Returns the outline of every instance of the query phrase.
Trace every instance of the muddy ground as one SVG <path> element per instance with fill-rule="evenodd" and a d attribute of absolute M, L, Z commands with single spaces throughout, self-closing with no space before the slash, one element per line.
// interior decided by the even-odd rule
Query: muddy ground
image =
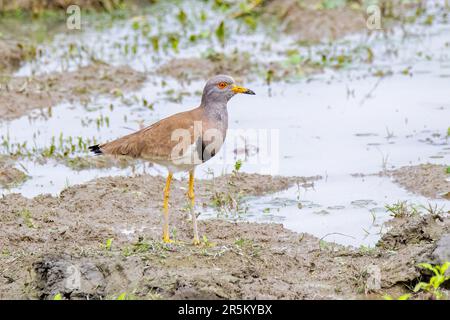
<path fill-rule="evenodd" d="M 0 155 L 0 188 L 11 188 L 19 185 L 26 181 L 28 178 L 27 174 L 21 170 L 15 167 L 15 161 L 6 156 Z"/>
<path fill-rule="evenodd" d="M 364 14 L 361 5 L 353 8 L 347 5 L 341 8 L 324 9 L 320 7 L 321 1 L 312 0 L 301 2 L 293 0 L 273 0 L 257 2 L 252 11 L 253 19 L 259 23 L 267 25 L 273 24 L 277 26 L 276 32 L 282 32 L 292 35 L 302 43 L 314 43 L 323 40 L 330 40 L 340 38 L 351 33 L 367 31 Z M 158 70 L 159 74 L 172 77 L 182 81 L 204 79 L 220 73 L 233 74 L 241 80 L 251 80 L 257 77 L 265 77 L 268 81 L 272 80 L 279 81 L 293 76 L 308 75 L 323 71 L 321 67 L 307 60 L 297 66 L 285 65 L 279 62 L 261 61 L 249 52 L 235 52 L 227 55 L 221 54 L 215 54 L 204 57 L 176 58 L 161 66 Z M 243 19 L 250 14 L 236 10 L 230 16 L 239 19 Z"/>
<path fill-rule="evenodd" d="M 132 6 L 150 2 L 143 0 L 129 0 L 125 1 L 121 0 L 12 0 L 8 1 L 0 1 L 0 12 L 7 12 L 19 10 L 29 11 L 38 14 L 45 10 L 64 10 L 71 5 L 78 5 L 85 10 L 91 9 L 96 10 L 107 10 L 107 11 L 120 8 L 125 5 Z"/>
<path fill-rule="evenodd" d="M 57 197 L 42 195 L 29 199 L 17 194 L 1 197 L 0 203 L 0 299 L 50 299 L 59 292 L 66 299 L 113 299 L 124 293 L 131 299 L 224 298 L 263 299 L 323 299 L 380 298 L 385 293 L 395 296 L 411 291 L 415 283 L 428 277 L 416 264 L 422 262 L 442 263 L 449 260 L 450 220 L 447 213 L 395 217 L 389 224 L 390 229 L 381 239 L 375 248 L 349 248 L 323 241 L 311 235 L 292 232 L 278 224 L 236 223 L 220 219 L 200 220 L 199 227 L 203 242 L 199 247 L 189 244 L 192 234 L 186 199 L 187 181 L 174 181 L 171 201 L 171 233 L 176 242 L 167 246 L 160 241 L 162 220 L 161 207 L 164 178 L 144 175 L 135 177 L 110 177 L 67 188 Z M 24 115 L 37 108 L 45 109 L 65 100 L 89 100 L 93 94 L 114 94 L 139 88 L 147 76 L 128 67 L 115 67 L 100 63 L 81 68 L 75 72 L 54 73 L 30 78 L 8 76 L 30 53 L 13 42 L 1 42 L 0 47 L 0 69 L 4 70 L 0 95 L 0 119 L 11 119 Z M 351 33 L 365 30 L 365 20 L 361 9 L 355 6 L 324 10 L 313 7 L 320 1 L 305 1 L 303 7 L 295 0 L 262 1 L 261 18 L 275 16 L 283 22 L 283 31 L 298 36 L 299 41 L 313 42 L 326 38 L 333 39 Z M 262 195 L 285 189 L 296 184 L 308 186 L 321 177 L 300 178 L 251 175 L 238 173 L 209 180 L 197 181 L 197 213 L 210 206 L 221 212 L 232 212 L 245 206 L 245 197 Z M 218 72 L 229 72 L 244 77 L 256 71 L 248 56 L 211 56 L 206 58 L 186 58 L 172 61 L 157 72 L 179 79 L 201 79 Z M 431 198 L 442 196 L 450 190 L 443 166 L 423 165 L 403 168 L 391 173 L 395 181 L 407 189 Z M 7 186 L 27 178 L 11 161 L 0 161 L 0 184 Z M 43 2 L 53 4 L 43 9 L 66 5 L 66 1 L 14 1 L 10 5 L 23 4 L 23 10 L 41 11 Z M 83 5 L 89 4 L 107 6 L 116 1 L 83 1 Z M 77 161 L 73 166 L 90 167 L 89 163 Z M 415 294 L 412 298 L 429 298 Z M 0 10 L 6 10 L 3 1 Z"/>
<path fill-rule="evenodd" d="M 195 57 L 187 58 L 181 58 L 173 59 L 159 67 L 157 71 L 157 74 L 175 78 L 181 81 L 200 80 L 207 79 L 218 74 L 232 74 L 239 80 L 249 79 L 252 73 L 257 72 L 259 68 L 258 67 L 256 61 L 252 60 L 251 55 L 247 53 L 247 54 L 238 53 L 227 55 L 217 53 L 204 58 Z"/>
<path fill-rule="evenodd" d="M 420 164 L 422 165 L 410 166 L 406 166 L 390 172 L 388 173 L 393 177 L 394 181 L 409 191 L 430 198 L 443 198 L 450 199 L 450 174 L 447 173 L 447 166 L 431 164 Z"/>
<path fill-rule="evenodd" d="M 139 88 L 146 79 L 146 75 L 127 66 L 121 66 L 117 67 L 101 63 L 96 63 L 70 72 L 52 73 L 41 76 L 27 77 L 9 77 L 3 81 L 0 92 L 0 118 L 5 119 L 11 119 L 19 117 L 29 112 L 34 109 L 46 109 L 52 107 L 58 103 L 64 101 L 88 101 L 93 94 L 104 94 L 117 95 L 128 90 L 135 90 Z"/>
<path fill-rule="evenodd" d="M 355 1 L 354 6 L 348 5 L 341 7 L 326 9 L 318 9 L 322 5 L 323 1 L 311 0 L 301 2 L 293 0 L 278 0 L 276 1 L 268 1 L 263 10 L 263 16 L 275 16 L 282 21 L 282 26 L 284 31 L 297 37 L 300 41 L 309 42 L 317 42 L 326 39 L 336 39 L 351 33 L 359 32 L 367 30 L 365 13 L 359 3 Z"/>
<path fill-rule="evenodd" d="M 0 39 L 0 79 L 2 79 L 6 73 L 8 74 L 19 67 L 23 61 L 34 57 L 36 54 L 35 48 L 31 46 L 22 43 L 14 40 L 10 40 Z"/>
<path fill-rule="evenodd" d="M 266 82 L 269 86 L 271 81 L 283 81 L 294 76 L 306 76 L 318 73 L 323 72 L 323 67 L 309 60 L 304 61 L 295 66 L 281 63 L 277 61 L 260 61 L 256 58 L 252 58 L 250 53 L 246 52 L 235 52 L 227 55 L 218 53 L 203 57 L 175 58 L 157 68 L 157 74 L 174 78 L 182 82 L 189 82 L 193 80 L 200 80 L 207 79 L 218 74 L 232 74 L 237 82 L 245 82 L 254 81 L 261 77 L 265 77 Z"/>
<path fill-rule="evenodd" d="M 64 190 L 58 198 L 43 194 L 30 200 L 18 194 L 9 195 L 0 200 L 1 223 L 0 250 L 0 299 L 13 298 L 50 299 L 59 292 L 65 299 L 113 299 L 125 292 L 130 299 L 173 299 L 182 298 L 229 299 L 233 298 L 256 299 L 321 299 L 380 298 L 386 292 L 395 296 L 407 291 L 421 275 L 416 263 L 427 261 L 439 262 L 440 257 L 436 242 L 449 232 L 450 218 L 438 216 L 414 217 L 394 227 L 385 235 L 376 249 L 353 249 L 325 242 L 308 234 L 300 234 L 284 229 L 281 224 L 234 223 L 219 219 L 201 220 L 199 226 L 202 243 L 199 247 L 190 244 L 192 233 L 185 204 L 186 181 L 175 181 L 172 189 L 171 206 L 171 231 L 176 243 L 167 245 L 161 242 L 161 206 L 163 178 L 144 175 L 130 178 L 120 177 L 99 179 Z M 238 201 L 240 195 L 260 195 L 283 189 L 296 184 L 310 184 L 320 177 L 302 178 L 287 178 L 236 173 L 211 180 L 197 181 L 197 212 L 214 203 L 225 194 Z M 381 271 L 381 283 L 376 280 L 377 271 Z"/>

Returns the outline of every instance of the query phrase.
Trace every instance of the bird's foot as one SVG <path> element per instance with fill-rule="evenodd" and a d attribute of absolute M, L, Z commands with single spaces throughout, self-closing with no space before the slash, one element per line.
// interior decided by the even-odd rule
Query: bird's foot
<path fill-rule="evenodd" d="M 185 243 L 184 241 L 180 240 L 175 240 L 167 238 L 167 239 L 164 238 L 162 239 L 163 243 L 167 244 L 180 245 L 184 245 Z"/>
<path fill-rule="evenodd" d="M 192 244 L 198 247 L 205 247 L 203 248 L 215 247 L 216 245 L 216 243 L 215 242 L 211 242 L 204 237 L 202 241 L 201 242 L 198 238 L 194 238 L 192 242 Z"/>
<path fill-rule="evenodd" d="M 174 240 L 171 239 L 167 236 L 163 236 L 163 237 L 162 241 L 167 244 L 174 243 Z"/>

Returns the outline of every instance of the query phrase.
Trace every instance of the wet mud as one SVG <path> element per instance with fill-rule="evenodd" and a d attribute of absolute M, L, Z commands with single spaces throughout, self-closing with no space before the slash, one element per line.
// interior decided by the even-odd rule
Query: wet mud
<path fill-rule="evenodd" d="M 432 261 L 439 241 L 449 230 L 449 217 L 426 217 L 404 221 L 386 233 L 378 247 L 368 250 L 346 247 L 324 241 L 310 235 L 292 232 L 277 224 L 264 224 L 226 221 L 221 219 L 200 220 L 199 226 L 202 242 L 200 246 L 191 245 L 191 226 L 186 208 L 186 181 L 176 180 L 172 188 L 171 207 L 171 234 L 176 243 L 164 244 L 160 241 L 161 229 L 161 203 L 164 181 L 163 177 L 139 176 L 131 178 L 104 178 L 68 188 L 58 197 L 43 194 L 30 200 L 18 194 L 9 195 L 0 200 L 1 221 L 0 298 L 52 299 L 58 292 L 64 299 L 114 299 L 125 292 L 128 299 L 229 299 L 233 298 L 256 299 L 317 299 L 380 298 L 383 293 L 398 294 L 408 291 L 406 284 L 416 281 L 421 275 L 421 270 L 416 266 L 418 262 Z M 229 192 L 229 185 L 235 185 L 247 195 L 260 195 L 286 188 L 296 183 L 306 183 L 317 178 L 289 178 L 242 174 L 197 181 L 197 210 L 209 205 L 217 192 Z M 378 270 L 382 277 L 375 287 L 371 278 Z M 435 230 L 428 236 L 420 236 L 428 229 Z"/>
<path fill-rule="evenodd" d="M 423 164 L 415 166 L 406 166 L 390 172 L 388 173 L 393 177 L 394 181 L 409 191 L 430 198 L 441 198 L 450 199 L 450 175 L 447 171 L 447 167 L 443 165 L 427 164 Z"/>
<path fill-rule="evenodd" d="M 0 93 L 0 118 L 9 120 L 26 114 L 35 109 L 48 109 L 63 101 L 88 101 L 91 96 L 97 94 L 102 94 L 117 95 L 126 90 L 134 90 L 140 87 L 146 78 L 144 74 L 126 66 L 117 67 L 101 63 L 79 68 L 75 71 L 59 73 L 52 73 L 41 76 L 29 77 L 12 77 L 3 83 Z"/>

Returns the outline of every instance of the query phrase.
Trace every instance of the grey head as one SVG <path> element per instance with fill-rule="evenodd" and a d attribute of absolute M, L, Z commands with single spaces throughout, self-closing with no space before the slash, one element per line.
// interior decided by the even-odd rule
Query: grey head
<path fill-rule="evenodd" d="M 234 80 L 231 76 L 225 75 L 216 75 L 207 81 L 203 91 L 202 97 L 201 106 L 208 108 L 210 106 L 215 106 L 220 105 L 226 107 L 227 102 L 235 95 L 239 93 L 254 95 L 255 93 L 251 90 L 243 87 L 237 86 Z"/>

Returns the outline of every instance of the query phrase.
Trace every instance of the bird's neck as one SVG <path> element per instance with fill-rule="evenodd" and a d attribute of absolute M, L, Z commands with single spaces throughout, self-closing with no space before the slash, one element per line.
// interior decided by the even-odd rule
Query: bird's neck
<path fill-rule="evenodd" d="M 208 119 L 219 122 L 223 122 L 228 123 L 228 115 L 226 103 L 212 103 L 214 104 L 209 104 L 206 106 L 202 106 L 204 109 L 204 114 Z"/>

